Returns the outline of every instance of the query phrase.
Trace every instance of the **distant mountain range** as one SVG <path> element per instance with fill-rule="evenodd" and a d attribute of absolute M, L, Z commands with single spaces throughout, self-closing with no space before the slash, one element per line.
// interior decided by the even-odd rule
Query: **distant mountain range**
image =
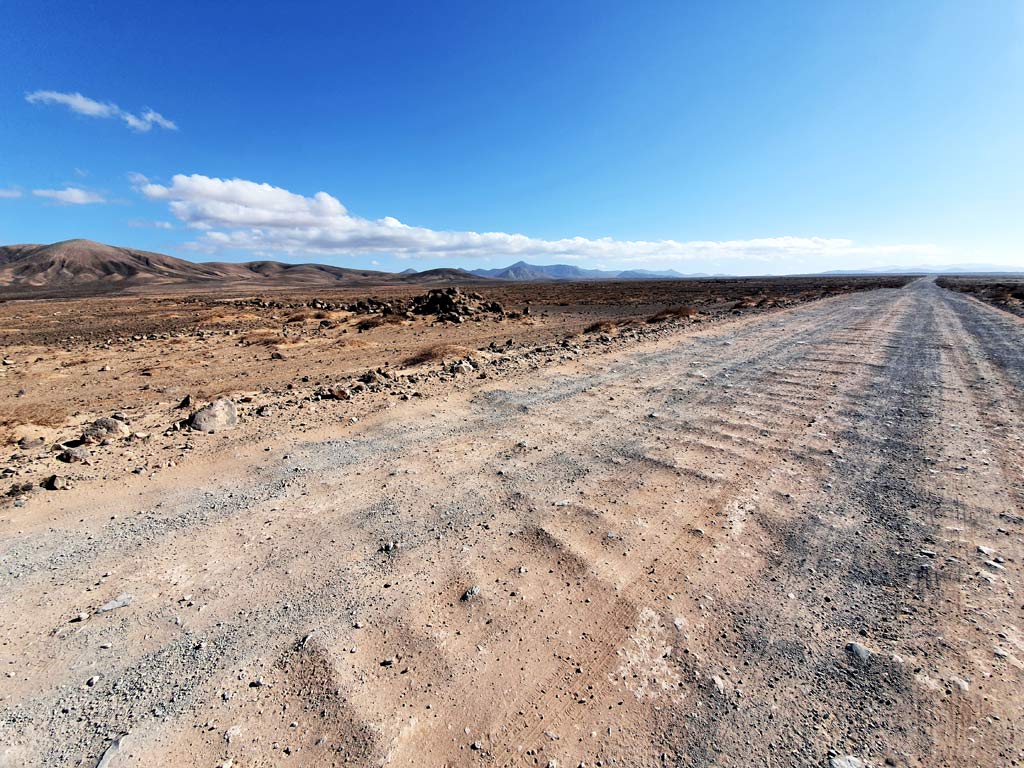
<path fill-rule="evenodd" d="M 1024 273 L 1024 269 L 1011 267 L 1004 265 L 978 264 L 955 264 L 953 265 L 926 265 L 911 267 L 905 267 L 892 266 L 854 270 L 834 270 L 814 274 L 831 275 L 884 274 L 909 274 L 913 275 L 942 274 L 1019 274 Z"/>
<path fill-rule="evenodd" d="M 481 269 L 469 270 L 472 274 L 482 277 L 518 281 L 563 280 L 622 279 L 675 279 L 687 277 L 709 277 L 705 274 L 684 274 L 674 270 L 660 271 L 637 270 L 615 271 L 582 268 L 572 265 L 559 264 L 553 265 L 535 265 L 520 261 L 507 267 L 492 269 Z"/>
<path fill-rule="evenodd" d="M 724 273 L 682 273 L 675 270 L 657 271 L 639 270 L 614 271 L 594 269 L 586 269 L 571 265 L 534 265 L 521 261 L 504 268 L 470 270 L 471 274 L 482 277 L 515 281 L 622 279 L 650 280 L 656 279 L 707 278 L 735 277 L 735 275 Z M 806 274 L 813 275 L 902 274 L 1006 274 L 1023 273 L 1023 269 L 987 264 L 961 264 L 957 265 L 929 265 L 914 267 L 902 267 L 894 266 L 849 270 L 835 270 Z"/>
<path fill-rule="evenodd" d="M 20 245 L 0 246 L 0 295 L 32 294 L 37 296 L 94 293 L 118 290 L 186 290 L 303 288 L 387 285 L 439 285 L 478 283 L 491 280 L 518 281 L 622 280 L 730 277 L 722 274 L 684 274 L 674 270 L 660 271 L 636 270 L 614 271 L 582 268 L 571 265 L 534 265 L 521 261 L 504 268 L 465 270 L 444 268 L 421 271 L 407 269 L 400 273 L 345 268 L 313 263 L 295 264 L 274 261 L 230 262 L 193 262 L 161 254 L 77 239 L 46 245 Z M 892 267 L 824 272 L 828 275 L 899 273 L 906 274 L 1020 273 L 1012 268 L 979 264 L 940 266 Z"/>

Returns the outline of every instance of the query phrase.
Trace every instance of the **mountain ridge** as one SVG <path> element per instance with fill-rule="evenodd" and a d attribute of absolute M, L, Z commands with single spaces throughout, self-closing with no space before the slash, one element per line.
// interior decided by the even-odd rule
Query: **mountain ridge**
<path fill-rule="evenodd" d="M 23 244 L 0 246 L 0 293 L 53 291 L 80 292 L 150 288 L 245 286 L 281 288 L 354 285 L 359 284 L 422 284 L 481 281 L 479 277 L 463 270 L 444 268 L 401 274 L 312 263 L 289 263 L 266 260 L 246 262 L 194 262 L 158 253 L 110 245 L 84 239 L 72 239 L 47 245 Z"/>

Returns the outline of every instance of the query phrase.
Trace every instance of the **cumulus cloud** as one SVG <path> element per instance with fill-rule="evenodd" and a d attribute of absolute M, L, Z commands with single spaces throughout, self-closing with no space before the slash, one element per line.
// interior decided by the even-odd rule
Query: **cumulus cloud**
<path fill-rule="evenodd" d="M 14 188 L 0 188 L 0 199 L 9 199 L 20 198 L 22 194 L 21 190 Z"/>
<path fill-rule="evenodd" d="M 112 102 L 100 102 L 76 92 L 71 93 L 43 90 L 26 94 L 26 101 L 34 104 L 61 105 L 78 114 L 96 118 L 116 118 L 121 120 L 133 130 L 140 132 L 147 132 L 155 126 L 170 130 L 177 130 L 176 124 L 159 113 L 146 107 L 141 114 L 134 114 L 123 110 Z"/>
<path fill-rule="evenodd" d="M 867 246 L 842 238 L 788 236 L 724 241 L 631 240 L 573 237 L 551 240 L 501 232 L 445 231 L 407 225 L 392 216 L 373 220 L 353 215 L 338 199 L 323 191 L 309 197 L 267 184 L 247 180 L 213 178 L 198 174 L 173 176 L 169 185 L 153 183 L 139 173 L 129 176 L 136 189 L 148 199 L 166 201 L 172 214 L 189 228 L 202 231 L 193 247 L 211 252 L 235 249 L 267 253 L 339 255 L 390 253 L 402 257 L 432 257 L 450 259 L 554 259 L 577 260 L 623 267 L 643 265 L 672 266 L 694 261 L 798 262 L 804 259 L 827 257 L 833 263 L 844 257 L 935 254 L 940 249 L 927 245 Z"/>
<path fill-rule="evenodd" d="M 41 189 L 33 190 L 33 195 L 40 197 L 49 199 L 62 204 L 75 205 L 106 203 L 105 198 L 97 193 L 79 188 L 73 187 L 66 187 L 63 189 Z"/>

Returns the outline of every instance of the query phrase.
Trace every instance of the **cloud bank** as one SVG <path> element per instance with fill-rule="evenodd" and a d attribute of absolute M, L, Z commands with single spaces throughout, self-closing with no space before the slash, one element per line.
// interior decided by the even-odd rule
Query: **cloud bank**
<path fill-rule="evenodd" d="M 309 197 L 267 184 L 247 180 L 213 178 L 198 174 L 174 176 L 169 185 L 156 184 L 135 173 L 130 178 L 138 191 L 151 200 L 166 201 L 172 214 L 189 227 L 203 232 L 191 246 L 209 252 L 238 250 L 268 253 L 334 255 L 393 254 L 402 257 L 432 257 L 449 259 L 557 259 L 626 267 L 640 265 L 673 266 L 695 261 L 763 263 L 817 261 L 839 262 L 850 258 L 934 255 L 941 251 L 932 245 L 859 245 L 848 239 L 788 236 L 724 241 L 631 240 L 573 237 L 551 240 L 501 232 L 443 231 L 407 225 L 392 217 L 371 220 L 352 214 L 338 199 L 323 191 Z"/>
<path fill-rule="evenodd" d="M 147 108 L 140 114 L 134 114 L 123 110 L 112 102 L 100 102 L 78 93 L 68 93 L 53 91 L 41 90 L 26 94 L 26 101 L 35 104 L 53 104 L 65 106 L 74 113 L 95 118 L 116 118 L 121 120 L 131 129 L 138 132 L 148 132 L 155 126 L 169 130 L 177 130 L 177 125 L 154 110 Z"/>
<path fill-rule="evenodd" d="M 11 199 L 20 198 L 22 194 L 21 190 L 14 188 L 0 188 L 0 199 Z"/>
<path fill-rule="evenodd" d="M 62 204 L 72 205 L 97 204 L 106 202 L 105 198 L 94 192 L 74 187 L 68 187 L 59 190 L 51 189 L 41 189 L 33 190 L 33 195 L 40 197 L 49 199 Z"/>

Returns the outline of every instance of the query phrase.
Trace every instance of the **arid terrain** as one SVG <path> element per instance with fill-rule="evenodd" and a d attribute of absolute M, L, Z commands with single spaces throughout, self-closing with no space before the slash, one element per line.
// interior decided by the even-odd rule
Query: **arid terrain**
<path fill-rule="evenodd" d="M 1024 275 L 986 275 L 984 276 L 941 276 L 936 281 L 939 285 L 947 289 L 971 295 L 1024 318 Z"/>
<path fill-rule="evenodd" d="M 0 766 L 687 766 L 1008 766 L 1024 764 L 1024 395 L 1024 319 L 1000 306 L 925 278 L 851 277 L 522 284 L 463 280 L 450 290 L 440 274 L 425 281 L 268 292 L 259 287 L 0 301 L 0 437 L 4 442 L 0 538 Z"/>

